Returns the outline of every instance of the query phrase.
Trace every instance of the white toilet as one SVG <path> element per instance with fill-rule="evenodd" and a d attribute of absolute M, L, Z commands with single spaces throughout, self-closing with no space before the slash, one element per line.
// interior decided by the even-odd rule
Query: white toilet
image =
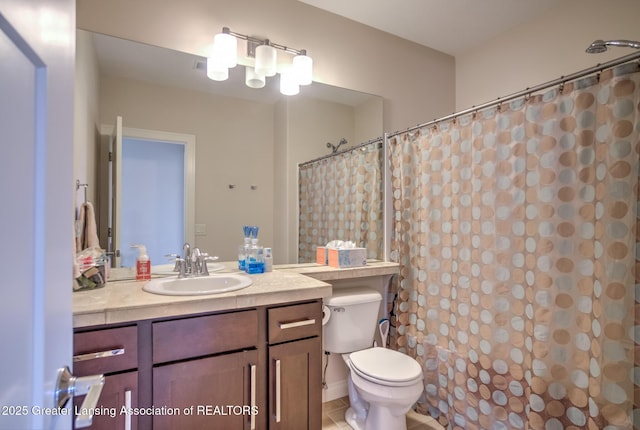
<path fill-rule="evenodd" d="M 348 385 L 350 406 L 345 415 L 346 422 L 355 430 L 406 430 L 406 414 L 424 391 L 422 368 L 415 359 L 393 350 L 372 346 L 374 339 L 380 304 L 382 297 L 378 291 L 367 288 L 334 288 L 333 296 L 324 300 L 325 307 L 323 342 L 325 351 L 341 354 L 349 369 Z"/>

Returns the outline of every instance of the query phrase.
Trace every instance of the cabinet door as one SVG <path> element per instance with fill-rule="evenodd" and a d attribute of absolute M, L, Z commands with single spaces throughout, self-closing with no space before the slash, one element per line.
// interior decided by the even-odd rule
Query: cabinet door
<path fill-rule="evenodd" d="M 123 407 L 130 408 L 138 408 L 138 372 L 134 371 L 120 374 L 106 376 L 104 386 L 98 403 L 94 411 L 93 423 L 90 429 L 105 430 L 134 430 L 138 428 L 137 423 L 137 416 L 124 413 Z M 74 397 L 74 413 L 81 410 L 80 408 L 85 396 Z"/>
<path fill-rule="evenodd" d="M 153 430 L 174 429 L 247 429 L 258 428 L 255 424 L 260 412 L 256 404 L 257 393 L 258 353 L 256 349 L 159 366 L 153 368 L 153 403 L 156 408 L 166 407 L 166 412 L 153 417 Z"/>
<path fill-rule="evenodd" d="M 322 393 L 321 380 L 321 360 L 322 354 L 320 337 L 308 339 L 275 345 L 269 347 L 269 387 L 270 423 L 269 428 L 273 430 L 321 430 Z"/>

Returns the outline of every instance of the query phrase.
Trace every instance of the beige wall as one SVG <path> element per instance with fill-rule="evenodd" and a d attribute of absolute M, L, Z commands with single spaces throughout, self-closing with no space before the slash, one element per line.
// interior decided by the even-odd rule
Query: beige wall
<path fill-rule="evenodd" d="M 237 32 L 270 39 L 275 42 L 307 50 L 314 60 L 314 81 L 356 90 L 384 97 L 384 131 L 397 130 L 451 112 L 454 108 L 455 65 L 453 57 L 354 22 L 294 0 L 187 0 L 183 1 L 167 0 L 83 0 L 77 2 L 77 23 L 80 28 L 197 54 L 204 55 L 214 35 L 226 26 Z"/>
<path fill-rule="evenodd" d="M 383 125 L 375 119 L 379 118 L 383 118 L 383 104 L 378 100 L 370 100 L 370 101 L 362 103 L 355 108 L 355 122 L 356 126 L 354 138 L 352 142 L 355 144 L 362 143 L 382 136 L 384 132 Z M 377 132 L 371 132 L 375 130 Z"/>
<path fill-rule="evenodd" d="M 598 39 L 623 39 L 640 40 L 640 0 L 563 0 L 543 15 L 506 32 L 484 44 L 456 57 L 456 110 L 461 110 L 532 87 L 633 52 L 627 48 L 614 48 L 602 54 L 588 54 L 584 51 L 592 41 Z"/>

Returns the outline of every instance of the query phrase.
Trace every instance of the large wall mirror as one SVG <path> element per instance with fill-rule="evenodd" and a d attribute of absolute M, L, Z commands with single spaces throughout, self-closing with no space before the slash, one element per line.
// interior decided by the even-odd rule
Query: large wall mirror
<path fill-rule="evenodd" d="M 193 195 L 193 211 L 180 221 L 164 220 L 152 205 L 135 213 L 122 213 L 123 224 L 128 217 L 144 220 L 139 228 L 153 227 L 159 232 L 180 228 L 192 245 L 225 261 L 236 260 L 238 246 L 242 241 L 242 225 L 260 226 L 259 237 L 261 245 L 273 247 L 275 264 L 297 263 L 298 213 L 298 164 L 328 154 L 332 150 L 326 146 L 346 138 L 349 147 L 382 136 L 382 97 L 317 83 L 302 88 L 297 96 L 280 96 L 277 77 L 268 78 L 264 89 L 251 89 L 244 85 L 245 74 L 242 65 L 232 69 L 229 81 L 217 82 L 208 79 L 205 72 L 206 58 L 78 29 L 76 77 L 76 176 L 89 184 L 89 196 L 97 207 L 99 230 L 105 230 L 108 178 L 99 155 L 108 140 L 105 136 L 116 124 L 116 118 L 121 116 L 123 134 L 155 132 L 194 137 L 193 185 L 185 185 L 185 195 Z M 165 250 L 158 254 L 151 243 L 146 243 L 154 265 L 166 264 Z M 165 185 L 155 182 L 147 185 L 146 192 L 161 196 L 169 191 Z M 130 186 L 124 176 L 119 178 L 122 189 Z M 120 243 L 121 251 L 129 251 L 130 243 Z M 101 247 L 108 247 L 101 237 Z"/>

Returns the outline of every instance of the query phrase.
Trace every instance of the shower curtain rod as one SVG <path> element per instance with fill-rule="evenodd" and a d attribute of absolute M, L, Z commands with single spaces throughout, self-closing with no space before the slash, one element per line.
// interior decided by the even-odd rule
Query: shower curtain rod
<path fill-rule="evenodd" d="M 558 85 L 592 74 L 596 72 L 601 72 L 605 70 L 640 58 L 640 51 L 585 69 L 567 76 L 561 76 L 560 78 L 514 93 L 510 95 L 469 108 L 452 114 L 399 131 L 388 134 L 387 139 L 403 133 L 410 132 L 425 127 L 456 118 L 460 116 L 475 112 L 534 93 Z"/>
<path fill-rule="evenodd" d="M 373 143 L 380 142 L 382 143 L 384 140 L 384 136 L 381 136 L 359 144 L 352 147 L 346 148 L 340 151 L 323 156 L 298 164 L 298 168 L 335 156 L 340 155 L 347 152 L 353 151 L 360 148 Z"/>

